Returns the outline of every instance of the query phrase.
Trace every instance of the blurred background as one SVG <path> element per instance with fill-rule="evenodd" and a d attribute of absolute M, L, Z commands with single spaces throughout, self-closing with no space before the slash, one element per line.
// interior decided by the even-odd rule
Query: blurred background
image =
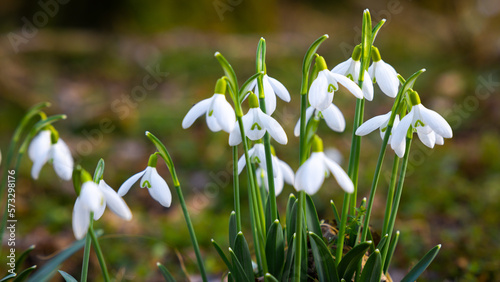
<path fill-rule="evenodd" d="M 92 172 L 100 157 L 106 161 L 105 180 L 116 189 L 131 175 L 144 169 L 154 148 L 143 134 L 147 129 L 159 137 L 171 152 L 177 168 L 209 273 L 219 278 L 226 269 L 209 242 L 212 237 L 226 247 L 228 216 L 233 207 L 231 182 L 232 174 L 227 134 L 209 132 L 203 117 L 187 130 L 181 128 L 181 120 L 193 104 L 212 95 L 215 82 L 223 73 L 213 54 L 220 51 L 233 66 L 241 84 L 255 72 L 255 51 L 260 36 L 267 40 L 267 72 L 286 86 L 292 97 L 290 104 L 279 100 L 275 118 L 284 126 L 289 138 L 289 145 L 275 145 L 277 156 L 289 163 L 295 171 L 298 167 L 298 139 L 292 136 L 299 111 L 299 94 L 302 59 L 309 45 L 325 32 L 331 36 L 317 51 L 324 56 L 330 68 L 347 59 L 360 38 L 362 11 L 369 7 L 374 21 L 388 19 L 375 41 L 384 61 L 390 63 L 405 79 L 421 68 L 428 69 L 419 79 L 415 88 L 426 106 L 442 114 L 454 129 L 454 138 L 431 150 L 416 140 L 413 146 L 396 228 L 402 232 L 390 273 L 404 273 L 434 245 L 443 244 L 442 250 L 423 277 L 422 281 L 498 281 L 500 277 L 500 218 L 498 211 L 500 200 L 500 7 L 496 0 L 419 1 L 403 0 L 377 1 L 298 1 L 256 0 L 151 1 L 1 0 L 0 7 L 0 149 L 5 152 L 16 125 L 29 107 L 43 101 L 52 102 L 47 114 L 68 114 L 68 119 L 55 124 L 61 136 L 69 145 L 77 163 Z M 155 262 L 163 262 L 179 280 L 186 280 L 186 272 L 196 277 L 195 257 L 175 193 L 172 208 L 164 209 L 137 185 L 124 197 L 135 215 L 131 222 L 124 222 L 108 210 L 95 226 L 106 231 L 101 242 L 111 274 L 118 281 L 155 281 L 161 278 Z M 18 251 L 37 244 L 26 264 L 40 266 L 75 240 L 70 225 L 75 195 L 71 183 L 60 181 L 50 166 L 44 167 L 38 182 L 30 178 L 31 161 L 24 157 L 17 181 Z M 327 147 L 336 148 L 344 160 L 348 158 L 355 102 L 351 95 L 339 92 L 334 99 L 347 120 L 346 132 L 340 134 L 330 131 L 323 123 L 318 130 Z M 359 197 L 367 197 L 381 141 L 378 134 L 373 133 L 362 142 Z M 333 219 L 328 199 L 333 199 L 340 209 L 343 195 L 331 177 L 314 199 L 322 219 Z M 371 222 L 374 229 L 380 232 L 393 152 L 388 151 Z M 365 119 L 388 112 L 393 102 L 375 86 L 375 99 L 366 106 Z M 79 278 L 82 250 L 59 268 Z M 101 280 L 97 259 L 93 256 L 90 264 L 92 280 Z M 287 186 L 277 200 L 280 210 L 284 209 L 292 187 Z M 171 180 L 164 163 L 157 167 L 170 185 Z M 247 214 L 246 200 L 242 210 Z"/>

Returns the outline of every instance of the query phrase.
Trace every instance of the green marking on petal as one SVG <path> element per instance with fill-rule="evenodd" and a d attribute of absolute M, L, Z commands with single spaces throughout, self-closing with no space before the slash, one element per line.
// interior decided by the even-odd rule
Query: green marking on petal
<path fill-rule="evenodd" d="M 208 115 L 210 118 L 213 114 L 213 110 L 211 110 Z"/>
<path fill-rule="evenodd" d="M 354 81 L 354 79 L 352 75 L 353 74 L 347 74 L 347 76 L 345 77 L 349 78 L 349 79 Z"/>
<path fill-rule="evenodd" d="M 337 90 L 333 84 L 329 84 L 328 87 L 328 92 L 331 93 L 332 93 Z"/>
<path fill-rule="evenodd" d="M 381 128 L 381 132 L 385 132 L 387 129 L 387 127 L 383 127 L 385 128 Z"/>
<path fill-rule="evenodd" d="M 150 188 L 151 188 L 151 185 L 149 181 L 147 180 L 145 180 L 141 185 L 143 188 L 145 187 Z"/>
<path fill-rule="evenodd" d="M 421 120 L 417 120 L 415 123 L 415 127 L 421 126 L 424 127 L 425 125 Z"/>
<path fill-rule="evenodd" d="M 255 126 L 257 129 L 257 130 L 261 130 L 262 129 L 260 125 L 258 123 L 254 123 L 251 128 L 251 130 L 255 130 Z"/>
<path fill-rule="evenodd" d="M 261 163 L 260 159 L 258 157 L 254 157 L 254 162 L 255 162 L 259 164 Z"/>

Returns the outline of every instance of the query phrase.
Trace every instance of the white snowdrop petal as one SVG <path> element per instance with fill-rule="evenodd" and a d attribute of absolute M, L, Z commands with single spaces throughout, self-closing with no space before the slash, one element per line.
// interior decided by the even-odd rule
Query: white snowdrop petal
<path fill-rule="evenodd" d="M 344 191 L 348 193 L 352 193 L 354 190 L 354 186 L 351 180 L 345 171 L 336 163 L 329 159 L 325 157 L 324 160 L 326 165 L 336 180 L 339 185 Z"/>
<path fill-rule="evenodd" d="M 105 204 L 107 204 L 110 209 L 117 215 L 124 219 L 129 220 L 132 218 L 132 214 L 129 208 L 123 199 L 102 179 L 99 184 L 99 188 L 103 194 L 105 199 Z"/>
<path fill-rule="evenodd" d="M 359 99 L 363 99 L 363 93 L 361 89 L 360 89 L 358 85 L 348 78 L 342 75 L 331 73 L 331 74 L 337 82 L 344 86 L 347 90 L 357 98 Z"/>
<path fill-rule="evenodd" d="M 402 119 L 398 126 L 392 131 L 391 146 L 392 148 L 401 159 L 404 155 L 404 151 L 402 152 L 398 150 L 401 149 L 401 143 L 404 143 L 405 141 L 408 130 L 412 122 L 414 114 L 413 108 L 411 112 Z"/>
<path fill-rule="evenodd" d="M 238 161 L 238 174 L 242 174 L 240 173 L 242 172 L 246 165 L 246 161 L 245 154 L 243 154 Z M 249 155 L 250 157 L 251 155 L 251 153 L 253 149 L 254 148 L 250 149 L 248 153 Z"/>
<path fill-rule="evenodd" d="M 93 219 L 95 220 L 99 220 L 103 214 L 105 210 L 106 206 L 106 202 L 104 200 L 102 204 L 96 211 L 95 210 L 93 215 L 94 215 Z"/>
<path fill-rule="evenodd" d="M 423 121 L 423 122 L 431 127 L 436 133 L 445 138 L 452 138 L 453 134 L 452 130 L 450 126 L 444 118 L 436 112 L 432 110 L 426 108 L 422 105 L 420 108 L 420 114 L 422 115 Z"/>
<path fill-rule="evenodd" d="M 288 164 L 281 160 L 278 160 L 279 170 L 280 170 L 282 175 L 285 182 L 291 185 L 295 184 L 294 183 L 294 173 L 292 169 Z"/>
<path fill-rule="evenodd" d="M 315 110 L 315 108 L 311 106 L 306 109 L 306 127 Z M 300 135 L 300 117 L 294 129 L 294 135 L 297 137 L 301 136 Z"/>
<path fill-rule="evenodd" d="M 222 128 L 219 124 L 214 114 L 212 112 L 212 116 L 211 114 L 210 116 L 208 111 L 206 114 L 206 120 L 208 128 L 213 132 L 217 132 L 221 130 L 222 130 Z"/>
<path fill-rule="evenodd" d="M 364 80 L 362 85 L 362 89 L 363 95 L 366 100 L 371 101 L 373 100 L 373 96 L 374 92 L 373 85 L 370 76 L 366 70 L 364 73 Z"/>
<path fill-rule="evenodd" d="M 317 109 L 322 110 L 326 109 L 331 103 L 333 99 L 333 91 L 329 94 L 328 89 L 329 85 L 326 77 L 323 73 L 319 73 L 317 78 L 313 82 L 311 85 L 308 96 L 310 105 Z"/>
<path fill-rule="evenodd" d="M 65 142 L 60 138 L 57 143 L 51 147 L 52 152 L 53 166 L 56 173 L 60 178 L 67 181 L 71 180 L 73 171 L 74 163 L 71 153 L 68 147 Z"/>
<path fill-rule="evenodd" d="M 325 170 L 324 163 L 321 156 L 316 153 L 312 153 L 309 159 L 304 162 L 299 168 L 296 174 L 295 181 L 294 185 L 297 191 L 304 191 L 310 195 L 315 194 L 320 188 L 324 181 L 325 175 Z"/>
<path fill-rule="evenodd" d="M 155 168 L 153 168 L 151 175 L 151 181 L 152 187 L 148 189 L 149 192 L 152 197 L 162 205 L 165 207 L 170 207 L 172 199 L 172 196 L 168 186 L 164 179 L 159 175 Z"/>
<path fill-rule="evenodd" d="M 274 180 L 275 196 L 278 196 L 282 192 L 284 185 L 284 179 L 282 174 L 280 170 L 278 169 L 276 173 L 274 175 Z M 266 181 L 268 179 L 267 175 L 266 177 Z M 269 193 L 269 188 L 267 188 L 267 189 Z M 268 184 L 267 186 L 269 186 Z"/>
<path fill-rule="evenodd" d="M 381 60 L 382 61 L 376 62 L 377 66 L 375 70 L 375 75 L 377 83 L 384 94 L 392 98 L 396 97 L 398 90 L 399 84 L 399 80 L 397 77 L 397 73 L 393 67 Z"/>
<path fill-rule="evenodd" d="M 260 139 L 264 136 L 265 132 L 265 130 L 263 126 L 259 117 L 261 112 L 263 114 L 260 108 L 250 108 L 247 114 L 244 116 L 242 118 L 245 131 L 245 135 L 251 140 L 255 141 Z"/>
<path fill-rule="evenodd" d="M 238 123 L 235 123 L 235 124 L 232 131 L 230 132 L 229 136 L 229 140 L 228 142 L 230 146 L 235 146 L 241 143 L 242 141 L 241 137 L 241 133 L 240 128 Z"/>
<path fill-rule="evenodd" d="M 444 140 L 443 137 L 436 133 L 435 132 L 435 137 L 436 139 L 435 144 L 439 145 L 443 145 L 444 144 Z"/>
<path fill-rule="evenodd" d="M 433 148 L 435 144 L 436 138 L 435 140 L 435 135 L 433 131 L 429 132 L 428 133 L 424 131 L 422 127 L 417 127 L 417 134 L 419 138 L 423 144 L 430 148 Z"/>
<path fill-rule="evenodd" d="M 214 102 L 213 114 L 221 128 L 226 132 L 229 133 L 231 132 L 235 124 L 236 119 L 234 111 L 230 104 L 227 101 L 224 95 L 220 94 L 214 94 L 218 96 L 217 97 Z"/>
<path fill-rule="evenodd" d="M 129 191 L 133 184 L 137 182 L 141 176 L 143 176 L 146 170 L 144 170 L 140 172 L 135 174 L 128 179 L 122 184 L 118 190 L 118 195 L 123 197 Z"/>
<path fill-rule="evenodd" d="M 339 132 L 343 132 L 345 128 L 346 123 L 343 115 L 340 110 L 336 105 L 332 104 L 328 108 L 322 111 L 321 112 L 324 118 L 327 125 L 333 130 Z"/>
<path fill-rule="evenodd" d="M 366 121 L 360 126 L 358 128 L 356 131 L 356 135 L 360 136 L 364 136 L 368 134 L 381 127 L 384 123 L 388 121 L 391 115 L 391 112 L 388 112 L 387 114 L 376 116 Z"/>
<path fill-rule="evenodd" d="M 88 230 L 90 222 L 90 211 L 87 210 L 82 203 L 79 197 L 76 200 L 73 210 L 72 217 L 72 226 L 75 237 L 78 240 L 83 239 L 86 234 Z"/>
<path fill-rule="evenodd" d="M 348 71 L 353 61 L 352 57 L 347 60 L 339 64 L 332 69 L 331 72 L 343 75 L 347 75 L 348 73 Z"/>
<path fill-rule="evenodd" d="M 278 122 L 273 118 L 267 115 L 262 112 L 259 113 L 259 118 L 261 122 L 263 127 L 269 132 L 270 136 L 276 140 L 279 143 L 283 145 L 287 144 L 288 139 L 284 130 Z"/>
<path fill-rule="evenodd" d="M 273 89 L 276 95 L 281 99 L 286 102 L 290 102 L 291 100 L 290 94 L 289 93 L 285 86 L 282 83 L 275 79 L 266 75 L 269 81 L 269 82 Z"/>
<path fill-rule="evenodd" d="M 98 212 L 104 202 L 104 198 L 102 193 L 98 187 L 95 183 L 91 181 L 86 181 L 88 182 L 83 183 L 81 189 L 81 191 L 79 197 L 81 199 L 82 203 L 89 211 L 93 211 L 94 213 Z"/>
<path fill-rule="evenodd" d="M 51 132 L 48 130 L 42 130 L 33 138 L 28 148 L 28 155 L 31 160 L 34 161 L 42 156 L 45 156 L 46 152 L 47 154 L 50 149 L 51 145 Z"/>
<path fill-rule="evenodd" d="M 182 127 L 185 129 L 190 127 L 194 122 L 194 121 L 205 113 L 206 113 L 212 101 L 213 97 L 207 99 L 205 99 L 199 102 L 192 107 L 188 112 L 184 118 L 182 122 Z"/>
<path fill-rule="evenodd" d="M 45 164 L 49 159 L 50 153 L 50 151 L 46 151 L 44 155 L 39 155 L 34 161 L 31 172 L 32 178 L 36 180 L 37 179 L 38 179 L 40 171 Z"/>

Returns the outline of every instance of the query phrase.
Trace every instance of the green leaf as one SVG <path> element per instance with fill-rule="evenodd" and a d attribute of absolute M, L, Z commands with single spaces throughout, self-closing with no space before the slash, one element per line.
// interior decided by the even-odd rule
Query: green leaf
<path fill-rule="evenodd" d="M 302 81 L 301 94 L 304 94 L 303 95 L 307 93 L 307 87 L 308 85 L 307 80 L 309 76 L 309 70 L 315 54 L 322 42 L 328 38 L 328 34 L 325 34 L 317 39 L 317 40 L 313 42 L 307 51 L 304 57 L 302 68 Z"/>
<path fill-rule="evenodd" d="M 157 262 L 157 265 L 161 273 L 165 280 L 165 281 L 170 282 L 176 282 L 176 280 L 175 279 L 167 269 L 167 268 L 162 265 L 161 263 Z"/>
<path fill-rule="evenodd" d="M 238 95 L 239 91 L 237 78 L 233 68 L 232 67 L 229 63 L 223 56 L 221 53 L 217 52 L 214 55 L 219 62 L 224 71 L 225 75 L 228 79 L 229 84 L 230 94 L 233 100 L 233 102 L 238 102 L 239 104 Z"/>
<path fill-rule="evenodd" d="M 296 230 L 297 213 L 298 201 L 295 201 L 291 210 L 290 215 L 291 216 L 287 217 L 287 227 L 286 225 L 287 233 L 287 242 L 290 244 L 291 239 Z"/>
<path fill-rule="evenodd" d="M 290 247 L 291 244 L 290 239 L 292 238 L 294 231 L 295 233 L 295 228 L 292 228 L 292 222 L 295 223 L 295 220 L 292 221 L 293 213 L 293 207 L 295 203 L 297 200 L 295 196 L 296 195 L 290 194 L 287 204 L 286 209 L 286 224 L 285 228 L 286 232 L 286 236 L 287 242 Z M 295 216 L 296 218 L 296 214 L 295 212 Z"/>
<path fill-rule="evenodd" d="M 175 186 L 180 186 L 180 183 L 178 179 L 176 174 L 174 165 L 170 155 L 168 151 L 162 142 L 154 135 L 150 132 L 146 131 L 145 135 L 150 139 L 157 149 L 159 154 L 164 160 L 170 172 L 174 185 Z"/>
<path fill-rule="evenodd" d="M 441 247 L 441 245 L 439 244 L 433 248 L 415 265 L 410 271 L 401 281 L 402 282 L 409 282 L 416 281 L 417 278 L 421 275 L 434 259 L 437 255 Z"/>
<path fill-rule="evenodd" d="M 16 275 L 15 273 L 14 273 L 12 273 L 6 276 L 1 279 L 0 278 L 0 282 L 8 281 L 9 280 L 17 276 Z"/>
<path fill-rule="evenodd" d="M 247 277 L 250 279 L 254 279 L 253 267 L 249 248 L 246 240 L 244 237 L 243 233 L 241 231 L 237 234 L 236 239 L 234 245 L 235 245 L 234 252 L 239 262 L 243 268 Z M 233 264 L 234 266 L 234 261 Z"/>
<path fill-rule="evenodd" d="M 257 72 L 265 72 L 266 70 L 265 62 L 266 50 L 266 43 L 264 38 L 262 36 L 258 44 L 256 58 L 256 66 Z"/>
<path fill-rule="evenodd" d="M 363 53 L 362 54 L 362 58 L 361 58 L 363 66 L 368 66 L 371 56 L 371 52 L 370 52 L 372 44 L 372 27 L 371 16 L 368 10 L 369 9 L 366 9 L 363 14 L 362 33 L 362 43 L 361 41 Z"/>
<path fill-rule="evenodd" d="M 233 272 L 233 267 L 232 265 L 220 247 L 215 241 L 215 240 L 211 239 L 212 244 L 218 253 L 221 258 L 224 262 L 228 268 L 230 272 Z"/>
<path fill-rule="evenodd" d="M 382 250 L 387 242 L 389 235 L 387 234 L 383 237 L 382 238 L 376 248 L 380 250 Z"/>
<path fill-rule="evenodd" d="M 308 230 L 312 232 L 321 237 L 322 237 L 322 231 L 320 225 L 319 219 L 312 199 L 307 193 L 306 196 L 306 219 Z"/>
<path fill-rule="evenodd" d="M 27 268 L 20 273 L 15 277 L 13 281 L 15 282 L 19 282 L 23 281 L 29 277 L 29 275 L 38 267 L 35 265 L 28 268 Z"/>
<path fill-rule="evenodd" d="M 371 254 L 364 266 L 360 279 L 361 282 L 380 282 L 380 280 L 382 273 L 382 260 L 381 255 L 379 249 L 376 249 L 374 253 Z"/>
<path fill-rule="evenodd" d="M 266 273 L 264 277 L 264 281 L 279 282 L 279 280 L 269 273 Z"/>
<path fill-rule="evenodd" d="M 98 163 L 95 170 L 93 178 L 94 182 L 98 184 L 101 179 L 102 181 L 104 172 L 105 164 L 104 160 L 101 158 Z"/>
<path fill-rule="evenodd" d="M 336 221 L 337 224 L 340 224 L 341 220 L 340 222 L 340 217 L 337 209 L 333 201 L 333 200 L 330 201 L 331 205 L 332 209 L 333 209 L 334 217 Z"/>
<path fill-rule="evenodd" d="M 54 274 L 59 265 L 74 254 L 75 252 L 79 250 L 83 247 L 85 243 L 85 239 L 82 239 L 75 242 L 69 247 L 61 252 L 47 263 L 41 268 L 37 271 L 34 274 L 28 281 L 37 282 L 46 281 L 50 279 Z M 102 230 L 96 230 L 96 238 L 103 234 Z"/>
<path fill-rule="evenodd" d="M 234 249 L 234 245 L 236 237 L 239 231 L 238 229 L 237 231 L 236 214 L 234 211 L 232 211 L 230 216 L 229 223 L 229 246 Z"/>
<path fill-rule="evenodd" d="M 387 20 L 383 19 L 372 29 L 372 46 L 380 29 L 385 23 L 386 21 Z"/>
<path fill-rule="evenodd" d="M 339 279 L 337 271 L 333 257 L 328 247 L 323 240 L 323 239 L 313 232 L 309 232 L 311 247 L 316 267 L 320 281 L 331 282 L 335 282 L 339 281 Z"/>
<path fill-rule="evenodd" d="M 285 248 L 282 227 L 278 220 L 275 220 L 269 229 L 267 236 L 265 248 L 265 252 L 268 265 L 268 272 L 274 276 L 280 278 L 282 273 L 285 261 Z"/>
<path fill-rule="evenodd" d="M 284 271 L 282 277 L 283 277 L 282 281 L 288 281 L 290 280 L 292 275 L 293 275 L 293 267 L 294 263 L 293 263 L 295 255 L 295 242 L 294 244 L 295 235 L 292 235 L 289 242 L 288 241 L 288 246 L 285 263 L 284 267 Z"/>
<path fill-rule="evenodd" d="M 354 274 L 357 269 L 358 265 L 366 252 L 372 244 L 371 240 L 361 243 L 356 246 L 349 251 L 341 260 L 338 266 L 338 271 L 339 277 L 343 278 L 347 281 L 351 281 Z"/>
<path fill-rule="evenodd" d="M 26 249 L 18 258 L 16 262 L 15 270 L 14 271 L 15 273 L 19 273 L 19 268 L 23 263 L 24 262 L 31 251 L 34 250 L 35 246 L 36 245 L 32 245 Z"/>
<path fill-rule="evenodd" d="M 235 274 L 234 275 L 236 281 L 246 281 L 251 282 L 251 281 L 246 274 L 244 269 L 233 250 L 230 247 L 229 250 L 232 260 L 234 266 L 233 270 L 235 271 L 231 273 Z M 252 277 L 253 279 L 253 274 Z"/>
<path fill-rule="evenodd" d="M 386 273 L 387 273 L 393 255 L 396 248 L 397 243 L 399 238 L 400 233 L 401 232 L 397 231 L 395 236 L 391 241 L 391 242 L 387 251 L 387 254 L 385 258 L 384 263 L 383 272 Z"/>
<path fill-rule="evenodd" d="M 67 282 L 78 282 L 75 278 L 66 272 L 61 270 L 58 270 L 58 271 L 65 280 Z"/>
<path fill-rule="evenodd" d="M 250 77 L 242 86 L 240 89 L 239 96 L 239 100 L 237 101 L 242 101 L 247 95 L 248 91 L 250 91 L 250 83 L 254 81 L 259 76 L 263 74 L 261 73 L 256 73 Z"/>

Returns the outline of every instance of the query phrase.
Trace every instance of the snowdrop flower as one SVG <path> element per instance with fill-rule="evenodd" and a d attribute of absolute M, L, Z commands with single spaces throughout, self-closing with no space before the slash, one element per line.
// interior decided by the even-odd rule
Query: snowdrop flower
<path fill-rule="evenodd" d="M 146 169 L 134 175 L 125 181 L 121 186 L 118 191 L 118 195 L 123 196 L 129 191 L 133 184 L 141 178 L 140 183 L 140 187 L 143 188 L 147 187 L 151 197 L 165 207 L 170 207 L 172 199 L 172 196 L 168 186 L 164 179 L 159 175 L 156 169 L 157 159 L 157 154 L 152 154 L 149 159 L 148 166 Z"/>
<path fill-rule="evenodd" d="M 104 212 L 106 205 L 117 215 L 126 220 L 130 220 L 132 218 L 132 214 L 125 202 L 113 189 L 106 184 L 104 180 L 100 181 L 99 186 L 90 180 L 88 180 L 82 184 L 80 195 L 77 198 L 74 206 L 72 218 L 73 217 L 72 223 L 74 235 L 78 240 L 83 238 L 86 234 L 91 220 L 90 213 L 94 212 L 93 219 L 98 220 Z"/>
<path fill-rule="evenodd" d="M 258 99 L 255 94 L 251 93 L 249 97 L 249 104 L 250 108 L 247 114 L 242 117 L 243 126 L 247 137 L 251 140 L 255 141 L 261 139 L 264 135 L 266 131 L 280 144 L 287 144 L 288 139 L 285 132 L 279 123 L 273 118 L 264 113 L 259 107 L 258 103 Z M 242 140 L 240 128 L 238 124 L 236 124 L 231 132 L 229 136 L 229 146 L 235 146 L 240 144 Z"/>
<path fill-rule="evenodd" d="M 384 62 L 381 58 L 378 48 L 372 46 L 371 50 L 373 62 L 368 71 L 370 76 L 374 79 L 374 83 L 378 83 L 379 86 L 383 93 L 392 98 L 396 97 L 398 90 L 399 84 L 399 80 L 397 76 L 397 73 L 394 68 L 390 65 Z"/>
<path fill-rule="evenodd" d="M 290 102 L 291 98 L 289 93 L 282 83 L 264 73 L 263 78 L 263 85 L 265 97 L 266 112 L 268 115 L 272 115 L 276 108 L 276 96 L 277 96 L 286 102 Z M 245 93 L 251 89 L 259 97 L 259 92 L 258 87 L 257 78 L 256 78 L 250 82 L 243 93 Z"/>
<path fill-rule="evenodd" d="M 379 128 L 382 141 L 384 138 L 388 123 L 390 119 L 392 113 L 391 111 L 383 115 L 376 116 L 364 122 L 356 131 L 356 135 L 360 136 L 364 136 Z M 389 137 L 389 143 L 390 143 L 394 129 L 398 126 L 399 122 L 399 116 L 400 115 L 396 114 L 391 133 Z"/>
<path fill-rule="evenodd" d="M 276 157 L 273 147 L 271 147 L 272 153 L 272 161 L 274 182 L 275 188 L 275 193 L 277 197 L 280 194 L 284 186 L 284 182 L 293 185 L 294 179 L 294 175 L 293 171 L 290 166 Z M 259 165 L 256 172 L 257 176 L 261 175 L 264 180 L 264 185 L 269 192 L 267 173 L 267 167 L 264 144 L 260 143 L 256 143 L 253 148 L 248 151 L 249 156 L 251 161 Z M 243 155 L 238 162 L 238 175 L 242 172 L 246 164 L 245 156 Z M 257 177 L 258 184 L 261 185 L 261 178 Z"/>
<path fill-rule="evenodd" d="M 57 175 L 64 180 L 70 180 L 72 176 L 74 162 L 70 150 L 64 141 L 60 139 L 58 133 L 52 128 L 40 131 L 33 139 L 28 149 L 29 158 L 33 161 L 33 165 L 31 173 L 34 179 L 38 179 L 39 174 L 41 169 L 46 162 L 51 162 Z"/>
<path fill-rule="evenodd" d="M 351 180 L 344 170 L 336 163 L 330 159 L 326 157 L 323 151 L 323 145 L 322 141 L 319 137 L 315 136 L 312 145 L 312 152 L 309 158 L 301 165 L 296 174 L 294 185 L 297 191 L 305 191 L 307 194 L 312 195 L 318 191 L 323 183 L 326 176 L 331 172 L 340 186 L 345 192 L 350 193 L 354 192 L 354 186 Z"/>
<path fill-rule="evenodd" d="M 428 109 L 422 105 L 418 94 L 414 91 L 410 91 L 409 97 L 412 105 L 412 109 L 401 121 L 397 127 L 393 130 L 393 134 L 391 142 L 391 146 L 399 157 L 402 158 L 405 152 L 405 138 L 410 127 L 416 130 L 419 138 L 423 144 L 430 148 L 433 148 L 435 144 L 441 145 L 445 142 L 443 138 L 452 138 L 453 134 L 450 126 L 443 117 L 436 112 Z"/>
<path fill-rule="evenodd" d="M 317 55 L 316 62 L 319 70 L 317 78 L 312 83 L 309 92 L 309 103 L 315 108 L 321 111 L 329 107 L 332 103 L 334 95 L 334 91 L 338 90 L 338 83 L 342 84 L 350 92 L 357 98 L 362 99 L 363 97 L 363 93 L 356 83 L 344 76 L 337 73 L 330 72 L 323 57 Z"/>
<path fill-rule="evenodd" d="M 361 57 L 361 45 L 357 45 L 354 49 L 352 57 L 345 61 L 341 63 L 332 69 L 330 72 L 340 74 L 352 79 L 356 83 L 358 82 L 361 65 L 360 59 Z M 362 85 L 362 90 L 364 98 L 368 100 L 368 101 L 372 101 L 373 97 L 373 86 L 371 78 L 368 72 L 365 69 L 364 74 L 364 79 Z"/>
<path fill-rule="evenodd" d="M 333 104 L 332 103 L 329 107 L 324 110 L 320 111 L 314 108 L 315 107 L 310 107 L 306 109 L 306 126 L 313 115 L 316 116 L 322 117 L 325 121 L 328 127 L 337 132 L 343 132 L 345 128 L 346 123 L 342 113 L 338 107 Z M 298 137 L 300 134 L 300 117 L 294 129 L 294 135 Z"/>
<path fill-rule="evenodd" d="M 190 127 L 198 117 L 206 113 L 206 121 L 208 126 L 211 131 L 216 132 L 223 130 L 228 133 L 232 131 L 236 119 L 235 114 L 231 106 L 226 100 L 225 95 L 227 82 L 223 79 L 219 79 L 217 82 L 214 93 L 215 93 L 211 98 L 205 99 L 194 105 L 187 113 L 182 122 L 182 127 L 185 129 Z"/>

